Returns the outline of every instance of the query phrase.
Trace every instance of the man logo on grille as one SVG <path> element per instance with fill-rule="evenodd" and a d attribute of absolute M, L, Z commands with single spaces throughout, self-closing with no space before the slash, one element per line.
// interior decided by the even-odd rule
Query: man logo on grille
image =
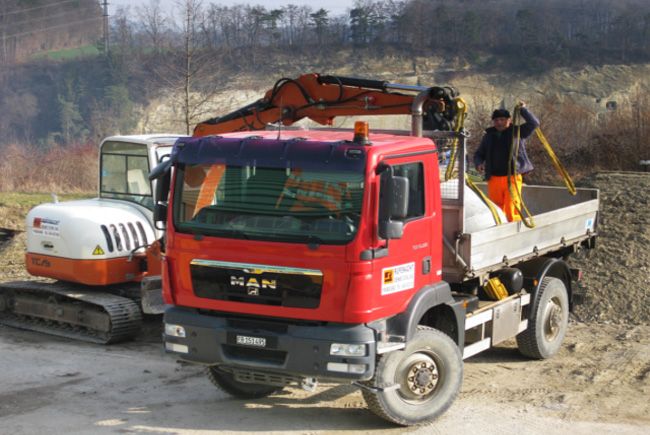
<path fill-rule="evenodd" d="M 277 287 L 277 281 L 268 279 L 260 279 L 259 282 L 257 278 L 251 277 L 247 279 L 244 277 L 230 276 L 230 282 L 231 286 L 244 287 L 246 288 L 247 295 L 254 296 L 259 296 L 260 289 L 266 289 L 275 290 Z"/>

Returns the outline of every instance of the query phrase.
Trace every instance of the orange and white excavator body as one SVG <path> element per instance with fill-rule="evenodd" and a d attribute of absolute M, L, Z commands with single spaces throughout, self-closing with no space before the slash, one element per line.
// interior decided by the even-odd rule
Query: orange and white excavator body
<path fill-rule="evenodd" d="M 99 196 L 92 199 L 41 204 L 32 209 L 26 217 L 27 242 L 26 265 L 28 272 L 33 275 L 93 286 L 100 286 L 141 281 L 146 277 L 154 278 L 160 274 L 160 250 L 157 241 L 163 234 L 153 226 L 153 204 L 152 193 L 156 183 L 148 178 L 149 171 L 169 152 L 178 135 L 143 135 L 138 136 L 116 136 L 105 139 L 100 145 L 99 160 Z"/>

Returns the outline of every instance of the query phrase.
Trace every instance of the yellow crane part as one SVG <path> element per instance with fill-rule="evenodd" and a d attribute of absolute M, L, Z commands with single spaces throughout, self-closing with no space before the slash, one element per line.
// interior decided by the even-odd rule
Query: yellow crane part
<path fill-rule="evenodd" d="M 453 128 L 454 132 L 459 132 L 463 129 L 465 120 L 467 115 L 468 108 L 465 100 L 460 97 L 454 99 L 457 110 L 457 115 L 455 120 L 455 124 Z M 457 157 L 458 142 L 458 138 L 455 138 L 452 144 L 450 157 L 445 174 L 445 181 L 450 180 L 454 175 L 454 168 Z"/>
<path fill-rule="evenodd" d="M 568 172 L 562 164 L 552 148 L 550 144 L 539 127 L 535 131 L 538 138 L 544 147 L 552 162 L 560 175 L 563 179 L 568 191 L 573 195 L 576 195 L 576 188 Z"/>
<path fill-rule="evenodd" d="M 491 213 L 496 224 L 499 225 L 502 223 L 501 219 L 498 213 L 494 203 L 491 202 L 482 190 L 478 188 L 478 187 L 466 173 L 466 182 L 469 188 L 476 193 L 489 209 Z"/>
<path fill-rule="evenodd" d="M 568 172 L 562 164 L 543 133 L 540 127 L 535 129 L 536 135 L 542 144 L 551 161 L 562 178 L 568 190 L 571 195 L 576 195 L 576 188 Z M 521 192 L 517 192 L 513 187 L 510 176 L 511 167 L 509 164 L 508 182 L 510 197 L 514 198 L 513 194 L 519 196 L 521 203 L 521 207 L 517 209 L 522 217 L 523 224 L 530 228 L 536 227 L 532 216 L 525 204 Z M 520 132 L 520 126 L 518 125 L 513 129 L 513 137 L 512 146 L 510 154 L 510 161 L 515 163 L 517 158 L 521 141 Z M 521 105 L 519 104 L 514 108 L 513 121 L 514 124 L 518 124 L 520 113 Z"/>

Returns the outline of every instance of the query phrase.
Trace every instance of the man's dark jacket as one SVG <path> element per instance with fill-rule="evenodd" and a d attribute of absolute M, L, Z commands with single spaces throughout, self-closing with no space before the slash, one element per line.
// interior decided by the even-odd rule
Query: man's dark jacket
<path fill-rule="evenodd" d="M 492 175 L 497 176 L 508 176 L 508 162 L 513 140 L 513 129 L 516 128 L 512 125 L 502 132 L 497 131 L 493 126 L 487 129 L 479 147 L 474 155 L 474 163 L 476 166 L 485 163 L 485 179 L 488 180 Z M 533 166 L 527 155 L 526 148 L 526 140 L 540 124 L 538 119 L 529 111 L 524 107 L 520 112 L 525 121 L 521 126 L 520 135 L 521 139 L 516 164 L 516 168 L 511 168 L 510 174 L 525 174 L 533 170 Z"/>

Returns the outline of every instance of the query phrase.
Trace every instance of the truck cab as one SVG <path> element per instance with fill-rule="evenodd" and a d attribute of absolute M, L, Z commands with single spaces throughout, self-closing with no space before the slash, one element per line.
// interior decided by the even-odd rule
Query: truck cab
<path fill-rule="evenodd" d="M 237 398 L 262 398 L 292 384 L 311 390 L 319 380 L 352 383 L 360 388 L 371 412 L 398 425 L 412 425 L 433 419 L 450 407 L 462 384 L 463 360 L 516 335 L 520 351 L 531 358 L 548 358 L 559 350 L 567 327 L 569 312 L 579 293 L 571 288 L 572 277 L 578 274 L 563 261 L 576 251 L 594 246 L 598 205 L 597 191 L 582 188 L 574 198 L 559 189 L 525 189 L 524 195 L 541 194 L 537 229 L 516 222 L 498 224 L 489 212 L 470 216 L 470 196 L 465 187 L 465 132 L 423 132 L 421 116 L 414 115 L 411 133 L 324 130 L 256 131 L 181 139 L 175 144 L 171 157 L 150 175 L 159 180 L 154 215 L 166 225 L 166 249 L 163 264 L 163 297 L 166 303 L 164 343 L 167 351 L 186 361 L 206 365 L 208 378 L 217 386 Z M 441 175 L 441 164 L 448 164 L 446 148 L 459 152 L 449 180 Z"/>
<path fill-rule="evenodd" d="M 274 133 L 270 132 L 251 137 L 247 134 L 228 134 L 217 140 L 209 138 L 187 142 L 177 156 L 178 168 L 173 191 L 174 198 L 167 230 L 168 262 L 178 264 L 171 287 L 175 304 L 179 306 L 263 315 L 272 317 L 346 323 L 364 323 L 402 311 L 412 292 L 441 281 L 441 251 L 432 247 L 441 246 L 440 221 L 432 218 L 441 212 L 436 150 L 430 139 L 422 138 L 416 142 L 389 135 L 373 135 L 371 144 L 355 144 L 348 133 L 286 132 L 280 140 L 272 139 Z M 388 182 L 402 180 L 400 195 L 404 195 L 404 217 L 389 216 L 388 202 Z M 400 238 L 382 239 L 377 230 L 379 213 L 384 215 L 383 226 L 400 224 Z M 223 156 L 215 157 L 209 144 L 217 143 Z M 193 160 L 185 161 L 190 152 Z M 260 291 L 253 290 L 256 282 Z"/>

